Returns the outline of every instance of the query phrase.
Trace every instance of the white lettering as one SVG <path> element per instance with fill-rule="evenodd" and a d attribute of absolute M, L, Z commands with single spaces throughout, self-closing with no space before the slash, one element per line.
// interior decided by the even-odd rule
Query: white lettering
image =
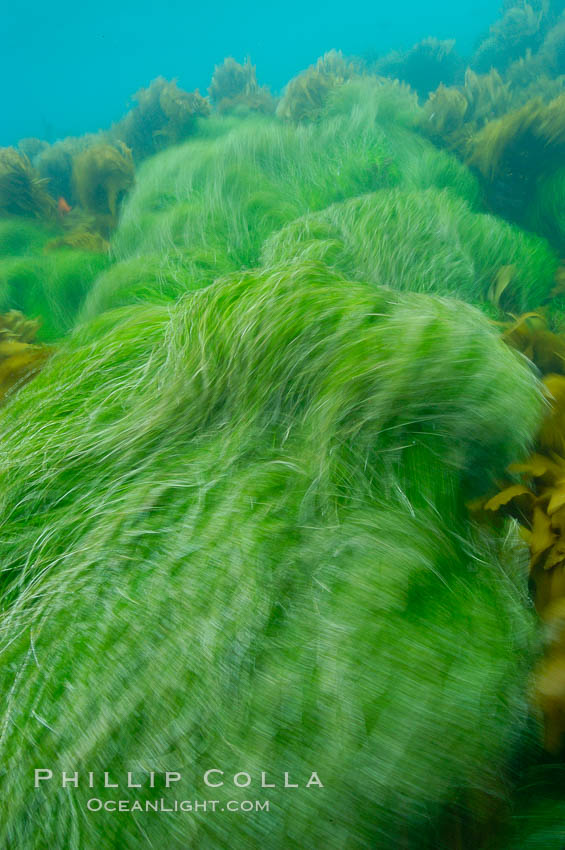
<path fill-rule="evenodd" d="M 35 769 L 35 778 L 34 787 L 37 788 L 40 781 L 44 781 L 53 777 L 53 772 L 49 769 Z"/>
<path fill-rule="evenodd" d="M 293 787 L 295 788 L 299 787 L 298 784 L 294 784 L 289 782 L 289 773 L 285 771 L 284 777 L 285 775 L 285 783 L 284 787 L 287 788 Z"/>
<path fill-rule="evenodd" d="M 143 787 L 139 784 L 133 783 L 132 774 L 132 772 L 128 772 L 128 788 L 138 788 Z"/>
<path fill-rule="evenodd" d="M 310 787 L 312 785 L 318 785 L 318 786 L 323 788 L 324 786 L 322 782 L 320 780 L 317 773 L 313 772 L 309 780 L 306 785 L 306 787 Z"/>
<path fill-rule="evenodd" d="M 62 787 L 66 787 L 66 783 L 74 783 L 75 788 L 78 787 L 78 771 L 68 777 L 66 772 L 62 771 Z"/>
<path fill-rule="evenodd" d="M 211 774 L 216 773 L 220 774 L 221 776 L 225 775 L 223 771 L 218 769 L 209 769 L 204 775 L 204 783 L 210 787 L 219 787 L 223 785 L 223 781 L 215 783 L 208 780 Z"/>

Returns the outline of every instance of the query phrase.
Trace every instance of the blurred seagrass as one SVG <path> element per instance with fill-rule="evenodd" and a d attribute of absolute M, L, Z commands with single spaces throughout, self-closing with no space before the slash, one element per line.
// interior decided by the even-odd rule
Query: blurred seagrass
<path fill-rule="evenodd" d="M 553 289 L 559 261 L 545 241 L 493 216 L 474 212 L 465 200 L 455 196 L 450 190 L 430 188 L 417 191 L 397 188 L 385 190 L 331 206 L 321 212 L 297 219 L 271 236 L 264 245 L 263 260 L 266 266 L 298 257 L 323 261 L 354 279 L 387 285 L 399 290 L 413 290 L 453 296 L 478 305 L 493 302 L 497 306 L 520 311 L 534 308 L 548 298 Z M 509 277 L 495 295 L 495 280 L 502 267 L 511 271 Z"/>
<path fill-rule="evenodd" d="M 118 228 L 112 239 L 112 251 L 118 261 L 148 254 L 161 257 L 165 276 L 169 267 L 184 267 L 192 286 L 208 283 L 221 274 L 258 265 L 264 240 L 292 220 L 341 200 L 400 184 L 413 189 L 448 188 L 475 207 L 479 202 L 478 180 L 455 157 L 436 148 L 414 129 L 420 112 L 415 95 L 405 85 L 366 78 L 355 78 L 335 89 L 326 103 L 323 121 L 302 125 L 257 116 L 253 119 L 211 118 L 196 138 L 146 161 L 137 171 L 135 187 L 126 199 Z"/>
<path fill-rule="evenodd" d="M 565 257 L 565 206 L 564 202 L 565 192 L 565 165 L 552 173 L 540 178 L 537 182 L 533 202 L 529 210 L 529 224 L 539 232 L 545 233 L 550 240 L 554 243 L 561 256 Z"/>
<path fill-rule="evenodd" d="M 288 83 L 278 107 L 251 64 L 228 58 L 215 69 L 207 99 L 160 77 L 136 95 L 137 104 L 109 130 L 49 145 L 30 138 L 5 157 L 6 188 L 0 231 L 0 399 L 3 405 L 0 462 L 0 691 L 0 798 L 11 802 L 0 818 L 1 850 L 138 850 L 140 840 L 166 850 L 307 847 L 389 850 L 477 850 L 492 824 L 493 799 L 507 815 L 515 765 L 537 752 L 539 718 L 531 717 L 531 680 L 541 643 L 527 588 L 527 555 L 514 520 L 482 529 L 468 513 L 467 502 L 498 487 L 511 460 L 530 470 L 532 442 L 541 433 L 548 452 L 565 452 L 565 377 L 545 378 L 545 391 L 532 365 L 563 373 L 564 347 L 537 313 L 515 321 L 504 337 L 472 304 L 491 315 L 529 310 L 548 300 L 551 320 L 565 322 L 563 268 L 548 242 L 484 210 L 484 204 L 563 245 L 563 25 L 555 1 L 510 2 L 474 59 L 487 73 L 465 72 L 453 43 L 430 39 L 380 61 L 379 78 L 333 50 Z M 275 779 L 272 811 L 242 816 L 81 815 L 91 791 L 42 785 L 30 800 L 29 777 L 38 764 L 71 771 L 182 770 L 184 798 L 202 796 L 201 775 L 211 765 Z M 565 467 L 557 463 L 545 483 L 536 570 L 539 601 L 565 595 L 565 554 L 548 505 L 562 494 Z M 538 705 L 555 718 L 553 748 L 561 742 L 565 632 L 560 611 L 537 689 Z M 315 769 L 325 788 L 281 790 L 280 766 L 302 784 Z M 533 495 L 530 480 L 492 498 L 499 508 Z M 541 840 L 534 798 L 522 849 Z M 50 360 L 35 338 L 59 343 Z M 229 786 L 230 797 L 247 800 L 252 790 Z M 554 418 L 546 421 L 548 390 L 555 401 Z M 121 788 L 120 797 L 136 800 L 135 788 Z M 104 801 L 115 791 L 97 787 Z"/>
<path fill-rule="evenodd" d="M 129 304 L 162 304 L 174 301 L 183 293 L 197 286 L 198 272 L 202 273 L 202 267 L 197 269 L 189 263 L 184 264 L 171 262 L 165 265 L 159 255 L 140 255 L 114 263 L 106 270 L 99 274 L 85 298 L 77 319 L 82 322 L 93 318 L 104 311 Z M 211 267 L 208 272 L 212 274 L 218 270 Z"/>
<path fill-rule="evenodd" d="M 535 643 L 523 572 L 496 537 L 481 533 L 469 522 L 465 501 L 505 468 L 509 458 L 524 453 L 540 421 L 542 402 L 536 377 L 479 312 L 455 300 L 357 285 L 317 263 L 303 262 L 231 276 L 166 307 L 142 305 L 106 312 L 68 338 L 40 375 L 10 402 L 3 413 L 0 528 L 4 540 L 1 686 L 3 691 L 0 794 L 11 801 L 0 823 L 0 844 L 25 850 L 40 846 L 134 850 L 140 842 L 130 814 L 69 818 L 69 794 L 53 782 L 36 789 L 30 805 L 29 776 L 35 766 L 122 774 L 125 769 L 181 770 L 185 798 L 198 798 L 202 773 L 212 765 L 272 775 L 281 764 L 300 785 L 316 769 L 325 788 L 271 789 L 272 811 L 245 815 L 196 813 L 173 819 L 137 812 L 134 823 L 155 847 L 372 847 L 438 848 L 451 807 L 471 832 L 486 817 L 476 795 L 498 793 L 527 718 L 526 687 Z M 94 792 L 81 784 L 71 799 L 81 809 Z M 249 799 L 250 789 L 229 786 L 230 799 Z M 137 789 L 121 787 L 119 797 L 134 801 Z M 95 794 L 105 801 L 116 792 L 98 786 Z"/>
<path fill-rule="evenodd" d="M 81 246 L 63 245 L 65 237 L 52 223 L 48 226 L 25 219 L 12 218 L 0 220 L 0 311 L 18 310 L 29 317 L 42 319 L 38 332 L 41 341 L 52 341 L 61 337 L 72 327 L 84 297 L 96 275 L 106 267 L 110 261 L 106 253 L 100 251 L 102 246 L 98 243 L 94 245 L 90 236 Z"/>

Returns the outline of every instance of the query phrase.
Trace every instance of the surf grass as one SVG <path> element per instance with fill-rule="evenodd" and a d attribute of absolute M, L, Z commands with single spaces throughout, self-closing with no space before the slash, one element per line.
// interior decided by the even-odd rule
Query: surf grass
<path fill-rule="evenodd" d="M 107 267 L 109 261 L 104 255 L 65 249 L 42 255 L 15 256 L 0 259 L 0 291 L 3 297 L 1 310 L 19 309 L 27 316 L 41 319 L 41 327 L 38 334 L 38 339 L 49 342 L 59 339 L 72 328 L 87 291 L 97 274 Z"/>
<path fill-rule="evenodd" d="M 513 800 L 513 817 L 507 834 L 502 835 L 499 843 L 502 850 L 545 850 L 562 847 L 565 836 L 564 828 L 565 806 L 561 789 L 565 778 L 565 770 L 562 762 L 545 762 L 529 768 L 521 778 L 520 787 Z"/>
<path fill-rule="evenodd" d="M 22 218 L 0 218 L 0 257 L 13 255 L 34 254 L 40 253 L 45 245 L 55 234 L 56 230 L 40 224 L 28 221 Z"/>
<path fill-rule="evenodd" d="M 9 218 L 0 221 L 0 311 L 19 310 L 30 318 L 40 318 L 42 323 L 38 335 L 39 340 L 50 342 L 57 340 L 73 327 L 78 311 L 93 280 L 111 262 L 106 255 L 68 249 L 46 251 L 46 245 L 58 232 L 57 228 L 28 222 L 23 219 Z"/>
<path fill-rule="evenodd" d="M 180 293 L 188 291 L 192 288 L 190 281 L 199 279 L 190 265 L 184 267 L 177 263 L 171 262 L 168 266 L 162 262 L 160 257 L 153 255 L 141 255 L 112 265 L 98 276 L 86 296 L 78 315 L 78 322 L 88 321 L 105 311 L 130 304 L 165 304 L 177 299 Z M 210 267 L 210 275 L 214 271 Z"/>
<path fill-rule="evenodd" d="M 565 190 L 565 168 L 560 168 L 550 175 L 542 179 L 538 182 L 534 201 L 529 211 L 531 225 L 544 234 L 550 239 L 561 256 L 565 256 L 565 213 L 563 201 Z"/>
<path fill-rule="evenodd" d="M 7 848 L 127 848 L 312 847 L 438 847 L 443 811 L 456 800 L 469 820 L 481 816 L 461 802 L 468 790 L 498 788 L 508 755 L 520 736 L 527 711 L 525 693 L 531 661 L 533 626 L 518 562 L 502 560 L 500 543 L 474 532 L 463 502 L 526 449 L 539 424 L 541 402 L 536 378 L 477 311 L 456 301 L 353 284 L 316 263 L 305 263 L 226 279 L 183 298 L 173 306 L 137 306 L 107 312 L 74 334 L 33 381 L 3 411 L 0 520 L 3 548 L 1 795 L 10 802 L 0 823 L 0 843 Z M 271 811 L 236 816 L 232 813 L 89 813 L 86 800 L 168 798 L 160 783 L 155 790 L 125 789 L 125 771 L 181 770 L 183 800 L 209 797 L 201 775 L 212 766 L 225 770 L 228 785 L 213 792 L 219 800 L 271 799 Z M 121 789 L 60 789 L 60 782 L 32 787 L 33 768 L 119 772 Z M 234 788 L 229 777 L 242 770 L 253 774 L 253 788 Z M 266 771 L 278 787 L 262 792 L 260 771 Z M 314 769 L 325 787 L 303 787 Z M 300 788 L 283 789 L 284 770 Z"/>
<path fill-rule="evenodd" d="M 447 187 L 476 206 L 480 203 L 477 179 L 454 156 L 437 150 L 413 130 L 419 108 L 408 88 L 365 78 L 341 87 L 335 92 L 319 124 L 299 127 L 264 118 L 210 120 L 201 130 L 199 138 L 152 158 L 138 171 L 135 189 L 127 202 L 112 248 L 117 267 L 95 282 L 83 315 L 88 317 L 109 306 L 180 296 L 186 289 L 206 285 L 223 274 L 257 265 L 264 239 L 290 221 L 310 211 L 324 208 L 330 203 L 378 188 L 400 184 L 418 191 L 429 186 Z M 138 275 L 145 256 L 150 256 L 146 281 Z M 155 266 L 159 256 L 161 268 Z"/>
<path fill-rule="evenodd" d="M 378 133 L 368 138 L 337 138 L 335 126 L 297 128 L 280 124 L 274 120 L 248 119 L 227 134 L 216 139 L 195 140 L 154 157 L 140 169 L 136 185 L 125 207 L 119 229 L 113 241 L 113 248 L 118 260 L 142 249 L 166 254 L 206 249 L 215 252 L 226 269 L 255 265 L 263 237 L 309 209 L 320 209 L 332 202 L 378 186 L 391 177 L 389 171 L 379 175 L 376 163 L 384 157 L 383 142 Z"/>
<path fill-rule="evenodd" d="M 352 80 L 332 92 L 324 116 L 326 120 L 341 117 L 353 121 L 354 125 L 365 128 L 378 127 L 385 133 L 400 179 L 398 184 L 407 189 L 448 188 L 455 194 L 464 199 L 474 208 L 480 208 L 482 202 L 480 185 L 476 176 L 453 154 L 440 150 L 414 130 L 421 126 L 423 119 L 423 109 L 419 106 L 417 96 L 407 85 L 367 76 Z"/>
<path fill-rule="evenodd" d="M 271 236 L 264 245 L 263 260 L 266 266 L 296 257 L 321 260 L 354 279 L 387 285 L 399 290 L 412 290 L 455 296 L 475 305 L 496 298 L 496 278 L 503 266 L 511 266 L 510 282 L 500 295 L 500 302 L 508 309 L 525 311 L 537 307 L 547 298 L 553 287 L 558 260 L 545 240 L 525 232 L 494 216 L 474 212 L 465 201 L 446 190 L 407 191 L 399 188 L 375 193 L 334 205 L 321 212 L 298 219 Z"/>
<path fill-rule="evenodd" d="M 117 261 L 149 253 L 161 256 L 165 264 L 172 262 L 190 263 L 198 280 L 209 284 L 216 276 L 257 265 L 263 240 L 289 222 L 305 214 L 360 194 L 403 183 L 417 190 L 431 185 L 448 186 L 476 205 L 479 196 L 477 180 L 450 155 L 437 150 L 410 128 L 402 87 L 382 84 L 347 88 L 320 122 L 304 126 L 288 125 L 274 119 L 210 120 L 211 128 L 203 136 L 152 158 L 139 169 L 135 187 L 126 203 L 112 246 Z"/>

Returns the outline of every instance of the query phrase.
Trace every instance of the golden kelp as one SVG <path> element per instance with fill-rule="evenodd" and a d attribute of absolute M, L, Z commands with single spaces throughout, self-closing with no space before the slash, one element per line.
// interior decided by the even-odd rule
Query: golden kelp
<path fill-rule="evenodd" d="M 103 254 L 108 252 L 110 247 L 108 241 L 97 231 L 86 226 L 78 226 L 59 237 L 49 240 L 46 244 L 44 250 L 48 252 L 66 248 L 84 252 L 99 253 Z"/>
<path fill-rule="evenodd" d="M 275 109 L 276 103 L 267 86 L 260 86 L 257 80 L 256 71 L 256 66 L 252 65 L 249 56 L 242 65 L 231 57 L 227 57 L 221 65 L 216 66 L 209 89 L 209 93 L 211 101 L 219 112 L 223 113 L 244 110 L 252 112 L 272 113 Z"/>
<path fill-rule="evenodd" d="M 355 75 L 355 67 L 343 57 L 341 51 L 332 50 L 319 59 L 316 64 L 307 69 L 289 82 L 285 90 L 284 95 L 277 108 L 277 114 L 280 118 L 296 122 L 313 121 L 319 117 L 327 101 L 329 93 L 335 88 Z"/>
<path fill-rule="evenodd" d="M 15 386 L 30 380 L 39 370 L 51 352 L 50 348 L 32 343 L 40 326 L 40 321 L 26 319 L 20 311 L 12 310 L 7 313 L 0 315 L 0 402 L 4 400 L 9 391 Z"/>
<path fill-rule="evenodd" d="M 558 373 L 565 374 L 565 337 L 550 330 L 544 311 L 538 310 L 523 315 L 507 327 L 504 334 L 504 338 L 508 344 L 520 351 L 536 364 L 543 374 Z"/>
<path fill-rule="evenodd" d="M 371 70 L 380 75 L 400 80 L 407 83 L 417 92 L 420 97 L 424 98 L 441 84 L 449 86 L 458 82 L 463 75 L 464 66 L 463 61 L 455 49 L 455 39 L 440 40 L 431 36 L 416 44 L 407 52 L 393 51 L 376 62 Z"/>
<path fill-rule="evenodd" d="M 423 130 L 436 141 L 465 155 L 470 138 L 491 119 L 506 112 L 511 105 L 511 95 L 509 87 L 502 79 L 499 73 L 493 69 L 488 74 L 478 75 L 469 68 L 465 75 L 464 85 L 448 87 L 442 85 L 430 95 L 425 105 L 421 125 Z"/>
<path fill-rule="evenodd" d="M 70 136 L 57 141 L 51 145 L 47 145 L 33 158 L 33 164 L 40 177 L 45 179 L 50 193 L 55 199 L 62 197 L 73 207 L 78 203 L 73 186 L 72 177 L 73 163 L 75 158 L 90 148 L 108 142 L 108 134 L 103 131 L 96 133 L 88 133 L 78 137 Z"/>
<path fill-rule="evenodd" d="M 28 158 L 11 147 L 0 148 L 0 214 L 29 216 L 39 218 L 51 218 L 55 213 L 55 202 L 48 193 L 46 187 L 47 181 L 39 177 L 32 167 Z"/>
<path fill-rule="evenodd" d="M 489 122 L 471 140 L 468 147 L 468 162 L 482 174 L 486 195 L 492 209 L 518 221 L 527 220 L 540 177 L 550 174 L 558 168 L 565 154 L 565 94 L 561 94 L 546 104 L 541 97 L 534 98 L 523 106 Z"/>
<path fill-rule="evenodd" d="M 536 47 L 540 39 L 540 32 L 544 16 L 542 11 L 534 8 L 528 3 L 521 2 L 506 8 L 504 15 L 491 26 L 489 35 L 480 45 L 473 58 L 473 67 L 485 71 L 493 67 L 504 70 L 510 62 L 520 57 L 529 48 Z"/>
<path fill-rule="evenodd" d="M 76 157 L 73 167 L 73 180 L 75 191 L 83 210 L 95 217 L 102 231 L 107 232 L 117 224 L 119 199 L 132 187 L 134 180 L 134 167 L 131 151 L 123 142 L 115 145 L 100 145 L 90 148 Z"/>
<path fill-rule="evenodd" d="M 565 741 L 565 337 L 551 331 L 542 312 L 523 315 L 507 329 L 504 335 L 506 341 L 529 357 L 545 375 L 543 380 L 548 400 L 548 412 L 538 435 L 535 452 L 525 462 L 512 464 L 507 471 L 520 478 L 520 483 L 511 483 L 483 505 L 487 511 L 497 512 L 503 509 L 518 519 L 522 526 L 522 533 L 530 548 L 530 576 L 537 611 L 548 626 L 548 649 L 537 673 L 535 696 L 545 718 L 545 747 L 557 753 Z"/>
<path fill-rule="evenodd" d="M 558 163 L 565 152 L 565 93 L 546 104 L 540 99 L 533 99 L 522 107 L 488 123 L 473 140 L 470 158 L 470 163 L 478 168 L 485 178 L 491 179 L 502 176 L 512 177 L 516 180 L 524 180 L 533 175 L 548 171 Z"/>
<path fill-rule="evenodd" d="M 162 77 L 157 77 L 148 87 L 137 92 L 134 98 L 137 102 L 136 106 L 111 128 L 109 134 L 112 139 L 123 141 L 131 150 L 136 162 L 170 145 L 175 144 L 188 137 L 194 132 L 198 118 L 207 116 L 211 110 L 208 99 L 201 96 L 198 90 L 187 92 L 179 88 L 175 80 L 169 81 Z"/>

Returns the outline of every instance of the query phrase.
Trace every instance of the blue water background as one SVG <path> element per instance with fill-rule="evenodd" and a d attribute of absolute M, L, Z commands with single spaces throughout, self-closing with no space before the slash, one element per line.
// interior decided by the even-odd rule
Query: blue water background
<path fill-rule="evenodd" d="M 191 90 L 197 87 L 205 94 L 215 65 L 229 54 L 242 61 L 248 54 L 256 65 L 259 82 L 269 84 L 274 92 L 328 49 L 337 48 L 349 54 L 383 53 L 393 48 L 407 48 L 424 37 L 455 38 L 460 52 L 469 55 L 478 37 L 483 35 L 499 13 L 499 3 L 486 0 L 440 0 L 424 3 L 413 0 L 396 0 L 387 4 L 380 2 L 300 2 L 296 0 L 275 4 L 252 2 L 217 2 L 196 4 L 179 0 L 134 0 L 87 2 L 63 0 L 17 0 L 6 5 L 0 18 L 0 67 L 3 83 L 3 101 L 0 113 L 0 145 L 15 144 L 21 137 L 36 136 L 48 140 L 105 128 L 124 114 L 134 93 L 158 75 L 177 79 L 182 87 Z"/>

